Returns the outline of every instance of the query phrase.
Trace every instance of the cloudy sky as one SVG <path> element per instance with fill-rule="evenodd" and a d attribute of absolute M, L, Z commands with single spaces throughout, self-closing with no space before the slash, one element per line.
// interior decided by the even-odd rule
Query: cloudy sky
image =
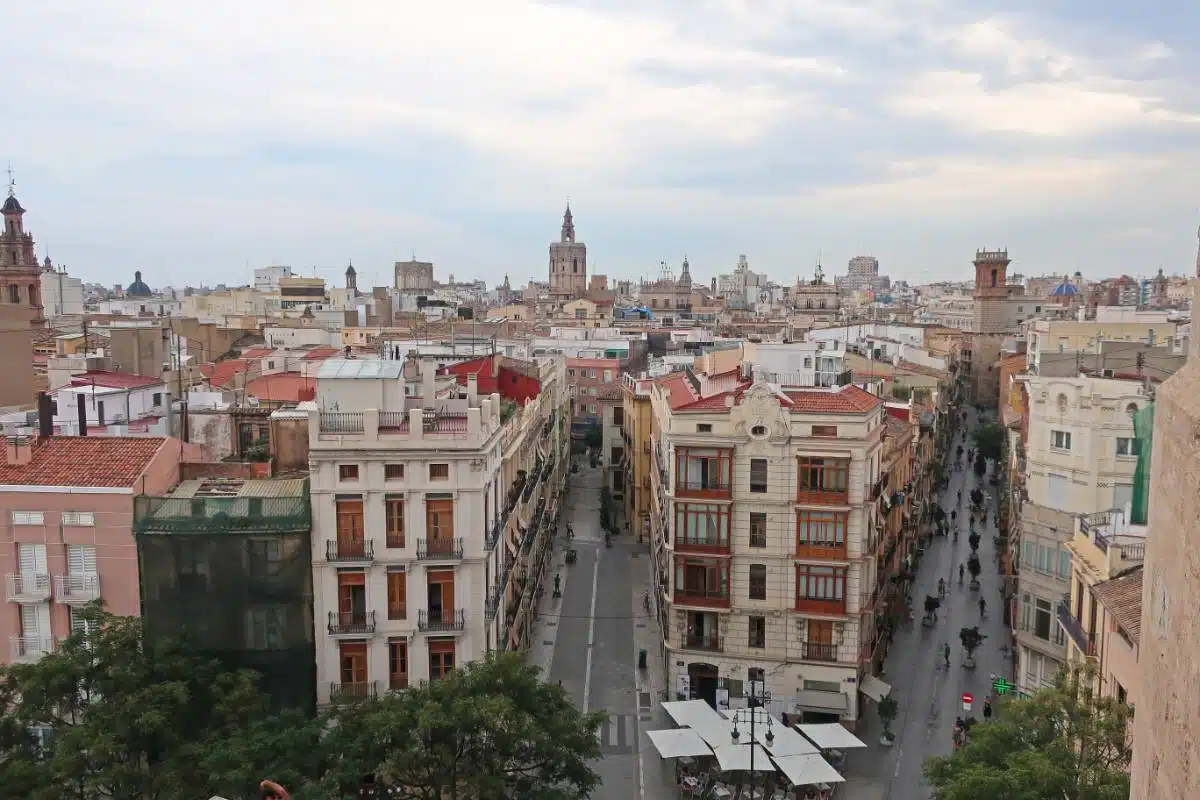
<path fill-rule="evenodd" d="M 40 250 L 88 281 L 127 282 L 138 268 L 153 285 L 250 281 L 248 268 L 278 262 L 334 279 L 352 258 L 363 283 L 387 282 L 392 261 L 415 255 L 436 262 L 439 277 L 542 278 L 567 198 L 596 271 L 619 277 L 650 275 L 687 255 L 698 280 L 729 270 L 744 252 L 754 268 L 786 283 L 811 270 L 819 254 L 830 273 L 856 254 L 875 254 L 892 276 L 917 281 L 966 276 L 975 247 L 1007 246 L 1021 273 L 1186 273 L 1196 259 L 1200 164 L 1200 4 L 1175 0 L 1139 5 L 1113 0 L 680 0 L 437 0 L 249 0 L 85 2 L 41 0 L 7 7 L 2 23 L 9 72 L 0 95 L 3 149 Z"/>

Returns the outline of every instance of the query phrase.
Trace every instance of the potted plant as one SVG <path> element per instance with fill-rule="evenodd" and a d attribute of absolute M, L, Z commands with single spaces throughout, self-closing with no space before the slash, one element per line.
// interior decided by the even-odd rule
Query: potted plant
<path fill-rule="evenodd" d="M 973 555 L 978 551 L 981 540 L 981 535 L 977 532 L 972 532 L 968 538 L 968 544 Z"/>
<path fill-rule="evenodd" d="M 940 604 L 940 600 L 936 597 L 932 596 L 926 596 L 924 603 L 924 616 L 922 620 L 922 625 L 926 627 L 932 626 L 936 620 L 937 610 Z"/>
<path fill-rule="evenodd" d="M 878 701 L 877 710 L 883 729 L 880 738 L 880 744 L 884 746 L 890 746 L 895 742 L 895 737 L 891 730 L 891 725 L 898 713 L 898 704 L 892 697 L 887 696 Z"/>
<path fill-rule="evenodd" d="M 981 565 L 977 554 L 973 552 L 968 559 L 966 566 L 971 578 L 969 585 L 970 590 L 977 591 L 980 589 L 980 583 L 978 577 L 981 571 Z"/>
<path fill-rule="evenodd" d="M 960 630 L 960 641 L 963 647 L 965 654 L 963 662 L 963 666 L 969 669 L 973 669 L 976 665 L 974 653 L 986 636 L 980 633 L 978 627 L 965 627 Z"/>

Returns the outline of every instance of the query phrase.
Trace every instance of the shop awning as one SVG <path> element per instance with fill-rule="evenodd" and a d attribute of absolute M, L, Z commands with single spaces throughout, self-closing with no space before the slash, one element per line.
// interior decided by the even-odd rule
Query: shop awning
<path fill-rule="evenodd" d="M 861 692 L 869 698 L 877 702 L 888 696 L 891 690 L 890 685 L 884 682 L 875 676 L 867 675 L 863 679 L 859 687 Z"/>
<path fill-rule="evenodd" d="M 847 710 L 848 704 L 848 697 L 842 692 L 830 692 L 815 690 L 801 690 L 795 697 L 794 705 L 798 708 L 830 713 L 841 713 Z"/>
<path fill-rule="evenodd" d="M 731 722 L 702 700 L 663 702 L 662 707 L 680 727 L 692 728 L 704 741 L 714 748 L 730 744 L 732 727 Z"/>
<path fill-rule="evenodd" d="M 753 762 L 753 771 L 773 772 L 777 769 L 765 749 L 759 745 L 740 745 L 729 744 L 714 748 L 720 770 L 725 771 L 751 771 Z"/>
<path fill-rule="evenodd" d="M 839 723 L 829 723 L 827 724 L 800 724 L 795 727 L 818 747 L 824 750 L 831 749 L 844 750 L 862 748 L 869 746 Z"/>
<path fill-rule="evenodd" d="M 779 769 L 793 785 L 802 786 L 820 784 L 830 784 L 844 782 L 844 778 L 827 762 L 819 755 L 796 755 L 776 759 L 776 763 Z"/>
<path fill-rule="evenodd" d="M 695 757 L 712 755 L 712 750 L 694 730 L 689 728 L 648 731 L 647 734 L 662 758 Z"/>

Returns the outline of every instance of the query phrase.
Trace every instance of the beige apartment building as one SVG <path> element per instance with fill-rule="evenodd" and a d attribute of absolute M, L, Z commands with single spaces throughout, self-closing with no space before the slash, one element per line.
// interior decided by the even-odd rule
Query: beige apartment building
<path fill-rule="evenodd" d="M 329 359 L 317 371 L 317 400 L 300 406 L 309 412 L 309 430 L 318 703 L 363 696 L 437 677 L 488 652 L 526 646 L 532 629 L 533 597 L 545 566 L 567 463 L 568 424 L 562 359 L 546 359 L 536 364 L 491 356 L 441 370 L 412 356 L 405 361 Z"/>
<path fill-rule="evenodd" d="M 736 371 L 711 377 L 687 371 L 652 383 L 651 550 L 658 570 L 660 623 L 667 653 L 669 693 L 678 698 L 702 698 L 718 706 L 743 706 L 746 680 L 765 680 L 771 710 L 813 721 L 841 721 L 852 726 L 859 716 L 859 691 L 878 699 L 888 688 L 869 673 L 877 546 L 881 538 L 879 489 L 885 424 L 882 400 L 842 379 L 830 388 L 782 388 Z"/>
<path fill-rule="evenodd" d="M 1094 664 L 1096 668 L 1096 694 L 1137 705 L 1140 695 L 1140 672 L 1138 662 L 1142 584 L 1142 562 L 1145 554 L 1147 527 L 1128 524 L 1122 509 L 1078 517 L 1073 538 L 1067 546 L 1072 555 L 1071 589 L 1058 606 L 1058 620 L 1067 635 L 1067 664 L 1072 665 Z"/>
<path fill-rule="evenodd" d="M 1067 655 L 1064 629 L 1055 622 L 1056 607 L 1071 589 L 1071 552 L 1067 546 L 1076 528 L 1076 517 L 1115 508 L 1124 509 L 1133 501 L 1134 477 L 1140 451 L 1133 427 L 1133 415 L 1152 401 L 1145 382 L 1089 377 L 1051 378 L 1023 375 L 1014 379 L 1025 382 L 1028 399 L 1026 452 L 1023 479 L 1026 497 L 1019 510 L 1019 539 L 1013 546 L 1019 554 L 1016 633 L 1018 648 L 1017 683 L 1021 690 L 1030 693 L 1052 684 Z"/>

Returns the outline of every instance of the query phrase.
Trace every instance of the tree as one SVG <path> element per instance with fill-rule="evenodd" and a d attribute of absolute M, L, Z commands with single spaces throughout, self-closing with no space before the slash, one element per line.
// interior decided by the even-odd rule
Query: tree
<path fill-rule="evenodd" d="M 972 554 L 977 552 L 981 542 L 981 538 L 980 534 L 976 532 L 972 532 L 968 538 L 968 543 Z"/>
<path fill-rule="evenodd" d="M 601 755 L 597 736 L 604 712 L 581 713 L 570 701 L 561 687 L 540 681 L 537 668 L 525 664 L 518 654 L 493 655 L 454 671 L 440 679 L 375 699 L 332 709 L 324 749 L 331 754 L 329 768 L 321 782 L 321 797 L 340 797 L 358 790 L 366 775 L 397 800 L 442 800 L 446 798 L 522 797 L 555 800 L 588 796 L 600 782 L 590 763 Z"/>
<path fill-rule="evenodd" d="M 898 704 L 896 700 L 889 695 L 884 697 L 878 702 L 877 710 L 883 729 L 881 736 L 881 742 L 889 746 L 894 740 L 894 736 L 891 730 L 891 725 L 898 713 Z"/>
<path fill-rule="evenodd" d="M 925 772 L 938 800 L 1111 800 L 1129 797 L 1129 770 L 1131 754 L 1127 730 L 1134 709 L 1111 698 L 1097 698 L 1090 692 L 1096 678 L 1091 669 L 1062 674 L 1055 686 L 1026 699 L 1002 699 L 999 713 L 992 720 L 973 726 L 969 743 L 945 757 L 932 758 L 925 764 Z"/>
<path fill-rule="evenodd" d="M 112 616 L 93 604 L 80 612 L 89 632 L 73 634 L 57 651 L 32 664 L 14 664 L 0 668 L 4 714 L 0 733 L 0 796 L 45 800 L 110 798 L 124 800 L 190 800 L 220 792 L 242 797 L 267 771 L 299 786 L 316 771 L 310 754 L 318 739 L 316 729 L 297 718 L 269 716 L 267 697 L 259 690 L 257 675 L 248 671 L 230 672 L 217 662 L 198 657 L 179 642 L 146 640 L 140 620 Z M 271 743 L 278 736 L 292 739 L 295 750 L 280 749 Z"/>
<path fill-rule="evenodd" d="M 593 424 L 588 426 L 585 432 L 584 440 L 587 447 L 593 450 L 597 450 L 602 447 L 603 439 L 602 427 L 598 424 Z"/>
<path fill-rule="evenodd" d="M 977 453 L 987 459 L 996 460 L 1001 457 L 1007 436 L 1007 429 L 1000 423 L 987 423 L 977 427 L 972 433 L 972 437 Z"/>
<path fill-rule="evenodd" d="M 979 589 L 979 584 L 978 577 L 981 571 L 981 563 L 976 553 L 972 552 L 968 559 L 966 564 L 967 570 L 971 577 L 970 583 L 972 589 Z"/>
<path fill-rule="evenodd" d="M 974 464 L 974 471 L 977 476 L 981 477 L 987 472 L 987 462 L 983 454 L 977 452 Z"/>
<path fill-rule="evenodd" d="M 978 627 L 965 627 L 960 630 L 960 641 L 965 652 L 965 660 L 964 665 L 968 667 L 975 667 L 974 654 L 977 649 L 982 643 L 986 636 L 980 633 Z"/>

